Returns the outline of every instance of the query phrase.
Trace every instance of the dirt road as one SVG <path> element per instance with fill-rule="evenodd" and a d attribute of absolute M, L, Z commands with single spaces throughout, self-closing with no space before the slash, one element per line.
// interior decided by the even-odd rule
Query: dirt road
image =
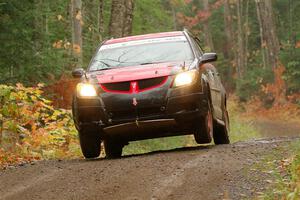
<path fill-rule="evenodd" d="M 127 200 L 142 199 L 149 199 L 153 200 L 160 199 L 222 199 L 226 198 L 237 199 L 254 195 L 261 191 L 269 184 L 265 181 L 270 178 L 268 173 L 253 169 L 254 163 L 260 163 L 267 153 L 285 147 L 290 141 L 300 138 L 276 138 L 278 139 L 256 140 L 228 145 L 199 147 L 190 147 L 160 152 L 155 152 L 141 155 L 129 156 L 113 160 L 101 159 L 90 161 L 82 160 L 60 161 L 44 161 L 38 162 L 33 165 L 30 164 L 0 171 L 0 199 L 69 199 L 123 199 Z"/>

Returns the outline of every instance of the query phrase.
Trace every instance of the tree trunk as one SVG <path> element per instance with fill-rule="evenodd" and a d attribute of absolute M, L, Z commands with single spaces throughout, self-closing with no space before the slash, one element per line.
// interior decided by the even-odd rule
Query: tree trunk
<path fill-rule="evenodd" d="M 272 2 L 271 0 L 256 0 L 257 13 L 258 19 L 260 23 L 260 31 L 262 39 L 261 38 L 262 44 L 262 50 L 266 52 L 266 66 L 272 68 L 274 75 L 274 81 L 273 86 L 274 84 L 275 91 L 273 91 L 273 96 L 275 100 L 274 104 L 277 105 L 283 104 L 285 102 L 286 86 L 285 82 L 282 78 L 283 73 L 285 69 L 283 65 L 279 62 L 279 53 L 280 47 L 278 38 L 276 34 L 276 27 L 274 21 Z"/>
<path fill-rule="evenodd" d="M 279 43 L 278 38 L 276 34 L 276 29 L 274 21 L 273 11 L 272 4 L 271 0 L 256 0 L 257 12 L 258 17 L 260 24 L 260 30 L 262 38 L 262 48 L 265 48 L 267 56 L 266 63 L 268 67 L 274 68 L 278 65 Z"/>
<path fill-rule="evenodd" d="M 123 26 L 123 36 L 127 36 L 131 35 L 132 31 L 133 15 L 134 17 L 133 13 L 134 9 L 134 0 L 125 0 L 125 10 Z"/>
<path fill-rule="evenodd" d="M 232 18 L 230 10 L 229 0 L 225 0 L 224 3 L 224 21 L 225 27 L 226 43 L 224 54 L 224 57 L 227 59 L 233 59 L 233 55 L 234 35 L 232 27 Z"/>
<path fill-rule="evenodd" d="M 73 55 L 76 60 L 76 61 L 75 68 L 82 67 L 82 27 L 83 23 L 82 18 L 82 4 L 81 0 L 71 0 L 70 11 L 71 9 L 71 13 L 72 31 L 72 39 Z"/>
<path fill-rule="evenodd" d="M 249 22 L 249 0 L 246 0 L 246 6 L 245 17 L 244 15 L 245 21 L 243 26 L 244 40 L 244 72 L 246 72 L 248 67 L 248 47 L 250 31 Z"/>
<path fill-rule="evenodd" d="M 209 23 L 208 19 L 203 22 L 203 29 L 205 36 L 205 43 L 208 48 L 209 46 L 210 51 L 213 51 L 214 49 L 214 47 L 211 34 L 210 29 Z M 202 0 L 203 2 L 204 10 L 205 12 L 209 12 L 209 4 L 208 0 Z"/>
<path fill-rule="evenodd" d="M 104 0 L 99 0 L 98 13 L 98 26 L 99 36 L 99 40 L 102 41 L 103 37 L 102 39 L 104 32 L 104 19 L 103 14 Z"/>
<path fill-rule="evenodd" d="M 177 29 L 177 20 L 175 8 L 172 6 L 171 5 L 172 9 L 171 7 L 172 11 L 173 23 L 173 28 L 175 32 Z"/>
<path fill-rule="evenodd" d="M 244 60 L 245 55 L 244 50 L 244 41 L 242 23 L 242 9 L 243 11 L 241 0 L 237 0 L 236 2 L 237 2 L 237 39 L 237 70 L 238 78 L 242 78 L 244 73 Z"/>
<path fill-rule="evenodd" d="M 261 13 L 259 8 L 258 1 L 255 1 L 256 3 L 257 18 L 258 18 L 260 33 L 261 49 L 263 64 L 263 68 L 267 68 L 268 63 L 266 59 L 267 59 L 267 54 L 265 46 L 266 42 L 265 43 L 264 37 L 263 26 Z"/>
<path fill-rule="evenodd" d="M 109 29 L 109 35 L 113 37 L 118 38 L 123 36 L 123 28 L 125 13 L 126 8 L 125 7 L 125 0 L 112 0 L 111 7 L 111 15 Z"/>
<path fill-rule="evenodd" d="M 227 41 L 226 44 L 225 52 L 224 54 L 225 58 L 229 58 L 233 63 L 233 66 L 236 67 L 237 63 L 237 53 L 236 48 L 235 33 L 233 29 L 233 21 L 232 12 L 230 8 L 230 0 L 225 0 L 224 3 L 224 14 L 225 28 L 225 32 Z"/>
<path fill-rule="evenodd" d="M 224 3 L 224 19 L 225 29 L 226 41 L 224 49 L 224 56 L 225 58 L 230 60 L 231 64 L 229 67 L 228 72 L 228 77 L 231 81 L 233 79 L 236 67 L 237 67 L 237 54 L 236 47 L 235 34 L 233 30 L 233 23 L 232 12 L 230 8 L 230 0 L 225 0 Z M 230 84 L 230 85 L 232 84 L 228 83 L 226 84 Z"/>

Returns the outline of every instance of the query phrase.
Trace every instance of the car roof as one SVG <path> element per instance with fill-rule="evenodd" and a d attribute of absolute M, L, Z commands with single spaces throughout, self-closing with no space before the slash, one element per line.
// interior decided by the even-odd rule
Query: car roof
<path fill-rule="evenodd" d="M 184 32 L 182 31 L 176 31 L 172 32 L 168 32 L 154 33 L 142 35 L 131 36 L 127 37 L 113 39 L 107 40 L 104 44 L 104 45 L 111 44 L 122 43 L 124 42 L 135 41 L 149 39 L 160 38 L 167 37 L 184 36 Z"/>

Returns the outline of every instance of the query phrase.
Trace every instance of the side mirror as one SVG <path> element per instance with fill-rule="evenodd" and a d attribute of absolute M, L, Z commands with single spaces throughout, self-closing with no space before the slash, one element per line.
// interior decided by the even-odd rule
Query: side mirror
<path fill-rule="evenodd" d="M 72 71 L 72 76 L 75 78 L 81 78 L 84 74 L 85 72 L 83 68 L 77 68 Z"/>
<path fill-rule="evenodd" d="M 200 64 L 202 64 L 215 61 L 217 60 L 217 54 L 215 53 L 204 53 L 201 58 L 200 60 Z"/>

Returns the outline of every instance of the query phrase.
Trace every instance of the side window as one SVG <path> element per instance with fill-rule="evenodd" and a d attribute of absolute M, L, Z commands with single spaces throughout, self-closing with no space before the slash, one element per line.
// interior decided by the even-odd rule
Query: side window
<path fill-rule="evenodd" d="M 191 44 L 195 50 L 198 57 L 199 57 L 203 54 L 200 52 L 202 52 L 200 48 L 199 50 L 199 47 L 196 42 L 193 38 L 194 37 L 190 37 L 191 43 Z"/>
<path fill-rule="evenodd" d="M 200 41 L 197 37 L 196 40 L 195 40 L 198 48 L 201 53 L 201 55 L 204 53 L 202 48 L 201 47 Z"/>

